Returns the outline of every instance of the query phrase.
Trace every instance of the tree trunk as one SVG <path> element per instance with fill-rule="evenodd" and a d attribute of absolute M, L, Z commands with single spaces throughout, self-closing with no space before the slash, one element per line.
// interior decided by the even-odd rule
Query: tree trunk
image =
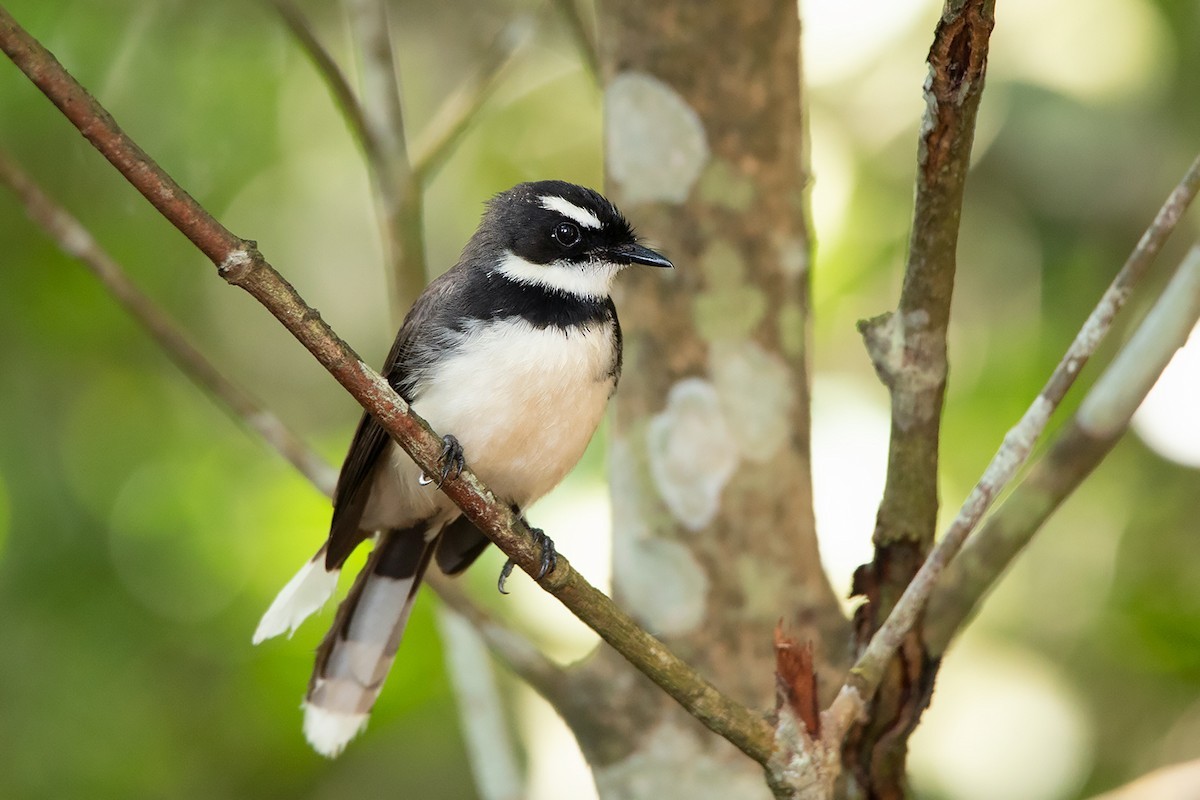
<path fill-rule="evenodd" d="M 801 110 L 798 12 L 795 1 L 741 4 L 653 4 L 616 0 L 600 7 L 601 58 L 604 69 L 608 192 L 677 266 L 672 274 L 644 270 L 623 276 L 617 300 L 625 335 L 625 366 L 611 431 L 610 468 L 615 514 L 614 592 L 618 602 L 723 690 L 752 707 L 771 708 L 775 693 L 773 631 L 781 621 L 794 638 L 813 640 L 823 689 L 830 692 L 844 662 L 848 628 L 819 560 L 812 511 L 808 339 L 810 241 L 807 218 L 805 127 Z M 645 682 L 604 650 L 591 672 L 612 677 L 596 689 L 622 694 L 631 713 L 604 728 L 576 728 L 603 797 L 768 797 L 759 767 L 704 730 Z"/>

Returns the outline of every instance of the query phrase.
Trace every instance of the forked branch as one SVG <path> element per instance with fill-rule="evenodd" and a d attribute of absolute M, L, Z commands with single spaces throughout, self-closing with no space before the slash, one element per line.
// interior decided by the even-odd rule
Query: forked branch
<path fill-rule="evenodd" d="M 1006 435 L 1003 443 L 944 535 L 934 548 L 852 669 L 845 687 L 856 689 L 866 700 L 871 697 L 882 679 L 888 662 L 907 634 L 914 628 L 941 574 L 999 493 L 1025 462 L 1051 416 L 1105 335 L 1136 284 L 1146 271 L 1200 188 L 1200 158 L 1196 159 L 1164 204 L 1128 259 L 1085 322 L 1040 393 L 1020 420 Z"/>

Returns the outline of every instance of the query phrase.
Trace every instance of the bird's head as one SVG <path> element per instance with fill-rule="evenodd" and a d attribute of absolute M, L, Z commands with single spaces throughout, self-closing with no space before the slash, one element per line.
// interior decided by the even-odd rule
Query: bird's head
<path fill-rule="evenodd" d="M 512 280 L 539 285 L 582 297 L 607 297 L 613 277 L 622 269 L 635 264 L 671 268 L 671 262 L 660 254 L 640 244 L 630 224 L 610 201 L 591 189 L 560 181 L 541 181 L 521 184 L 492 198 L 476 236 L 476 244 L 493 251 L 496 257 L 494 269 Z"/>

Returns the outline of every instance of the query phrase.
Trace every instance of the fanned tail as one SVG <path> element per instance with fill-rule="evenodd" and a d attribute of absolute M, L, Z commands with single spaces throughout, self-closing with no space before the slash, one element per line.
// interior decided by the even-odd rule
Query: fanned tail
<path fill-rule="evenodd" d="M 382 534 L 366 564 L 339 609 L 333 625 L 318 649 L 316 664 L 303 707 L 305 711 L 304 731 L 307 739 L 316 751 L 328 757 L 337 756 L 348 742 L 363 729 L 395 656 L 413 605 L 419 585 L 436 545 L 436 535 L 427 539 L 424 527 L 389 531 Z"/>
<path fill-rule="evenodd" d="M 289 581 L 278 594 L 262 618 L 252 637 L 252 643 L 256 645 L 267 639 L 286 633 L 290 636 L 306 618 L 320 609 L 335 592 L 340 570 L 325 571 L 325 545 Z"/>

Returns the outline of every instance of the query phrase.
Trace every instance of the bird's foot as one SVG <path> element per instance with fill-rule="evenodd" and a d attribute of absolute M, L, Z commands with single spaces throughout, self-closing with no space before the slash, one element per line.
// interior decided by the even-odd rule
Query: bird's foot
<path fill-rule="evenodd" d="M 448 434 L 442 437 L 443 449 L 441 456 L 442 466 L 438 488 L 440 488 L 453 470 L 455 480 L 459 477 L 465 468 L 465 461 L 462 446 L 454 436 Z"/>
<path fill-rule="evenodd" d="M 546 575 L 554 571 L 557 565 L 557 554 L 554 543 L 541 529 L 530 527 L 530 531 L 533 538 L 541 547 L 541 561 L 535 580 L 540 580 Z M 496 586 L 501 594 L 508 594 L 505 585 L 515 566 L 513 559 L 508 558 L 503 566 Z"/>
<path fill-rule="evenodd" d="M 442 436 L 443 446 L 441 457 L 441 464 L 440 477 L 435 488 L 440 489 L 453 471 L 453 477 L 458 479 L 465 467 L 465 460 L 462 446 L 453 435 Z M 433 479 L 422 473 L 418 481 L 420 485 L 425 486 L 431 484 Z"/>

